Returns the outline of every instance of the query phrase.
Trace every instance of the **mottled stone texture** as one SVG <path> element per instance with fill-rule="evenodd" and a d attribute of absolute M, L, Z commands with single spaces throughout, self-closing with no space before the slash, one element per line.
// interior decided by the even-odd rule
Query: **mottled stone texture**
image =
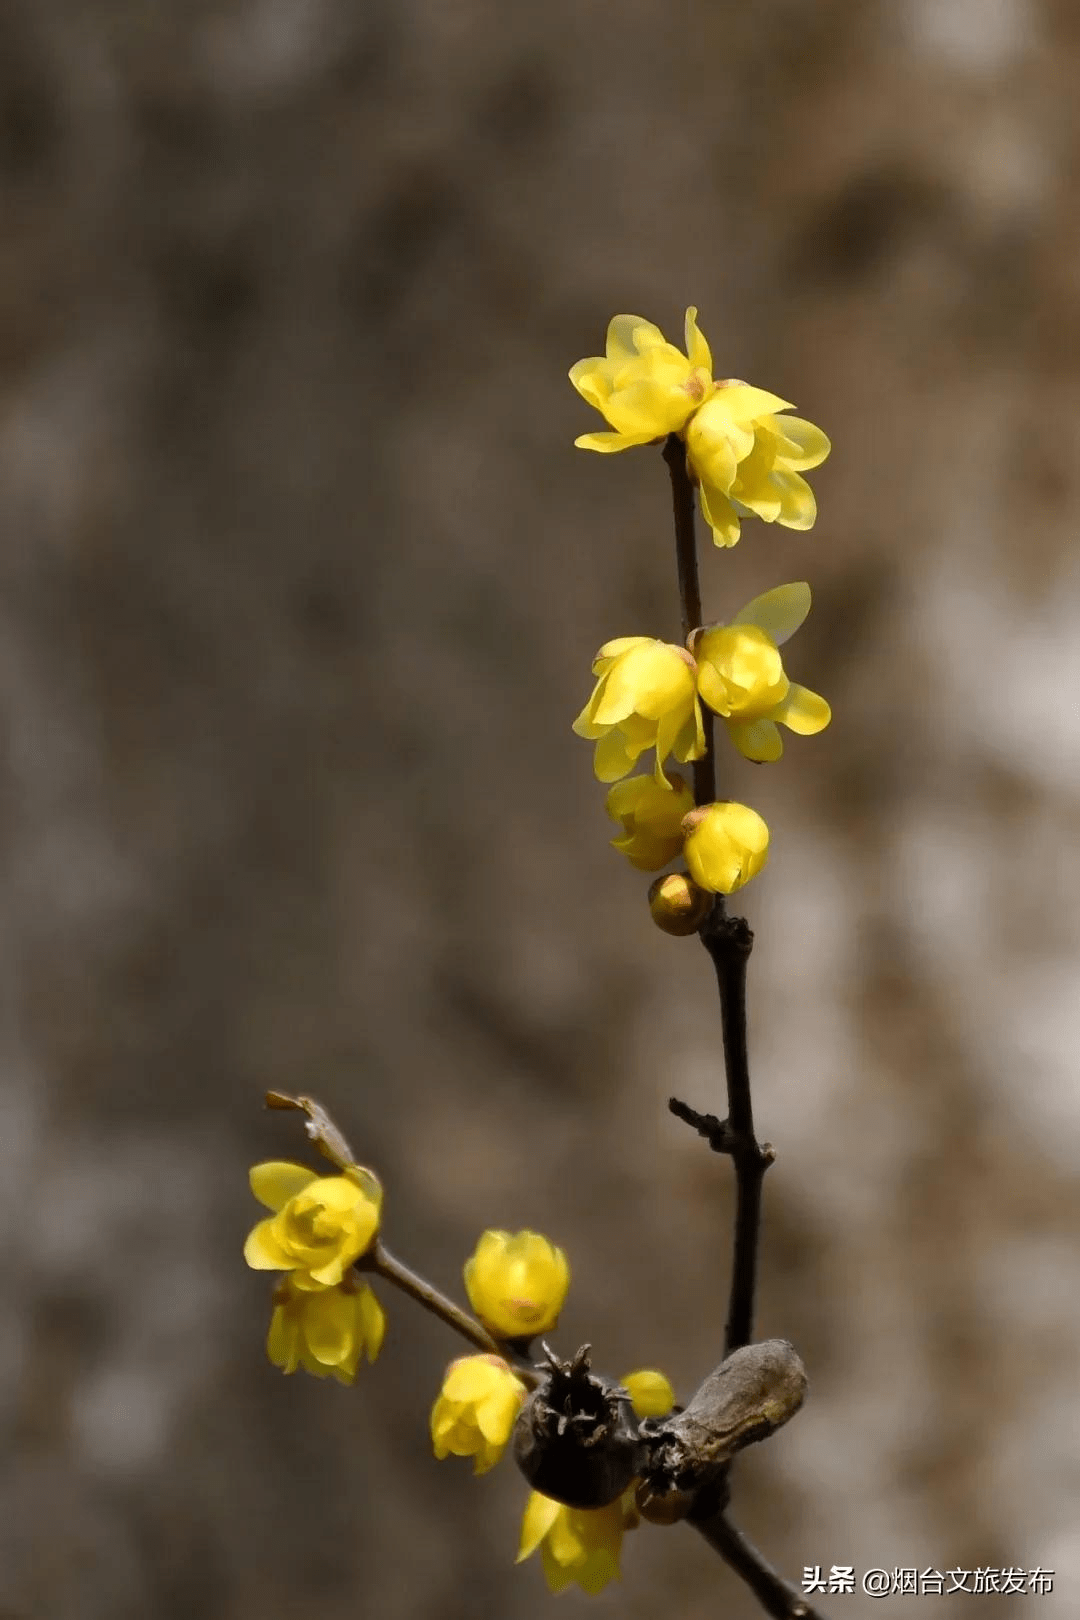
<path fill-rule="evenodd" d="M 669 1091 L 718 1107 L 717 1016 L 705 953 L 650 926 L 643 880 L 614 855 L 586 747 L 569 733 L 595 646 L 612 634 L 676 632 L 668 494 L 658 454 L 588 457 L 570 443 L 595 422 L 564 380 L 620 308 L 678 327 L 695 301 L 722 374 L 750 377 L 792 399 L 835 437 L 811 536 L 749 524 L 736 552 L 703 559 L 705 600 L 716 617 L 783 579 L 810 577 L 816 610 L 790 651 L 793 674 L 833 699 L 834 726 L 769 768 L 723 756 L 723 782 L 771 820 L 774 860 L 745 898 L 757 936 L 750 1005 L 760 1133 L 779 1149 L 766 1183 L 761 1335 L 790 1338 L 812 1377 L 804 1413 L 738 1467 L 740 1520 L 793 1576 L 806 1564 L 1056 1566 L 1058 1596 L 994 1601 L 994 1617 L 1075 1612 L 1080 1098 L 1076 1075 L 1080 772 L 1077 641 L 1080 426 L 1078 15 L 1068 0 L 818 0 L 499 4 L 475 0 L 0 0 L 0 651 L 4 720 L 0 1189 L 7 1242 L 0 1376 L 8 1464 L 0 1478 L 0 1610 L 5 1620 L 327 1620 L 544 1616 L 551 1604 L 537 1567 L 512 1568 L 524 1482 L 430 1459 L 426 1417 L 451 1341 L 396 1298 L 384 1358 L 350 1390 L 277 1374 L 263 1360 L 266 1282 L 241 1266 L 250 1160 L 300 1150 L 292 1120 L 259 1112 L 267 1086 L 320 1094 L 385 1178 L 392 1246 L 451 1289 L 482 1225 L 538 1226 L 570 1250 L 576 1278 L 555 1348 L 591 1341 L 605 1371 L 660 1363 L 686 1396 L 719 1357 L 728 1261 L 730 1170 L 664 1112 Z M 627 1543 L 624 1581 L 596 1612 L 748 1620 L 754 1605 L 691 1530 L 645 1528 Z M 924 1597 L 919 1620 L 954 1611 Z"/>

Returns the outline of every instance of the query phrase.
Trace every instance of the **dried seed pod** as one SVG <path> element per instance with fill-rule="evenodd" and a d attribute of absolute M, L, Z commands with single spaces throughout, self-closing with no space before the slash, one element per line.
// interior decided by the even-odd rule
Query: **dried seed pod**
<path fill-rule="evenodd" d="M 636 1497 L 642 1516 L 655 1523 L 670 1523 L 704 1507 L 712 1511 L 724 1489 L 724 1471 L 737 1451 L 772 1434 L 801 1408 L 808 1382 L 803 1364 L 791 1345 L 784 1340 L 771 1340 L 738 1349 L 707 1377 L 683 1412 L 646 1426 L 644 1435 L 651 1452 Z"/>
<path fill-rule="evenodd" d="M 559 1361 L 550 1351 L 542 1368 L 546 1378 L 524 1404 L 514 1431 L 514 1456 L 524 1476 L 536 1490 L 572 1508 L 601 1508 L 615 1501 L 629 1486 L 645 1460 L 646 1451 L 628 1393 L 618 1385 L 590 1372 L 589 1346 L 582 1347 L 570 1362 Z"/>

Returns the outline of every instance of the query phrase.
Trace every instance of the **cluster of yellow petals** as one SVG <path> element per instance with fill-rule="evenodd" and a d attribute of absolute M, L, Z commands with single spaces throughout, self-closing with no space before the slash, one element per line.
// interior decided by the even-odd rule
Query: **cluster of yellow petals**
<path fill-rule="evenodd" d="M 705 735 L 696 684 L 694 659 L 685 648 L 646 637 L 636 636 L 613 639 L 600 648 L 591 668 L 597 679 L 594 691 L 572 727 L 579 736 L 595 741 L 594 772 L 601 782 L 615 782 L 631 770 L 644 750 L 655 748 L 657 781 L 664 783 L 663 763 L 672 752 L 682 763 L 701 757 L 705 748 Z"/>
<path fill-rule="evenodd" d="M 298 1288 L 292 1278 L 285 1278 L 275 1291 L 273 1312 L 267 1341 L 267 1353 L 271 1362 L 290 1375 L 299 1367 L 317 1377 L 333 1376 L 345 1385 L 353 1383 L 362 1353 L 372 1363 L 380 1350 L 386 1327 L 385 1313 L 368 1284 L 343 1285 L 314 1291 Z"/>
<path fill-rule="evenodd" d="M 798 530 L 810 529 L 816 518 L 816 500 L 802 473 L 823 463 L 831 449 L 827 436 L 811 422 L 786 414 L 793 407 L 779 396 L 734 379 L 713 380 L 710 348 L 698 327 L 695 307 L 686 310 L 685 354 L 667 341 L 658 327 L 636 315 L 615 315 L 608 327 L 605 355 L 576 362 L 569 374 L 573 387 L 604 417 L 613 431 L 584 434 L 574 442 L 580 447 L 602 452 L 619 451 L 679 433 L 685 440 L 689 473 L 699 486 L 702 510 L 717 546 L 729 547 L 739 540 L 742 517 L 748 514 Z"/>
<path fill-rule="evenodd" d="M 574 1583 L 590 1594 L 595 1594 L 620 1574 L 619 1561 L 624 1532 L 637 1526 L 640 1521 L 632 1486 L 611 1504 L 599 1509 L 573 1509 L 537 1492 L 531 1493 L 523 1515 L 518 1563 L 539 1549 L 546 1582 L 555 1594 Z M 637 1417 L 661 1417 L 671 1410 L 675 1392 L 663 1374 L 650 1368 L 626 1375 L 621 1381 L 630 1394 Z"/>
<path fill-rule="evenodd" d="M 354 1379 L 361 1354 L 374 1361 L 385 1333 L 385 1316 L 372 1290 L 353 1276 L 351 1266 L 369 1249 L 378 1232 L 382 1202 L 382 1187 L 373 1173 L 356 1165 L 344 1174 L 324 1178 L 299 1163 L 268 1161 L 252 1167 L 249 1180 L 255 1197 L 273 1213 L 254 1227 L 245 1242 L 244 1257 L 250 1267 L 287 1274 L 276 1290 L 266 1352 L 272 1362 L 290 1374 L 300 1367 L 320 1378 L 331 1375 L 348 1384 Z"/>
<path fill-rule="evenodd" d="M 449 1367 L 431 1414 L 431 1433 L 436 1458 L 442 1459 L 449 1455 L 474 1457 L 474 1473 L 486 1473 L 500 1458 L 509 1440 L 527 1388 L 505 1360 L 492 1354 L 480 1354 L 455 1360 Z"/>
<path fill-rule="evenodd" d="M 487 1230 L 481 1235 L 476 1250 L 464 1267 L 465 1288 L 475 1314 L 495 1337 L 507 1339 L 529 1338 L 554 1328 L 569 1288 L 570 1272 L 565 1253 L 540 1234 L 526 1230 L 513 1234 L 499 1230 Z"/>
<path fill-rule="evenodd" d="M 777 587 L 752 600 L 739 611 L 730 625 L 713 625 L 699 632 L 692 640 L 697 666 L 697 690 L 710 708 L 725 719 L 730 739 L 744 756 L 755 761 L 776 761 L 784 751 L 777 724 L 803 735 L 817 734 L 827 726 L 832 715 L 828 703 L 819 695 L 788 680 L 779 649 L 803 623 L 811 607 L 811 588 L 803 581 Z"/>

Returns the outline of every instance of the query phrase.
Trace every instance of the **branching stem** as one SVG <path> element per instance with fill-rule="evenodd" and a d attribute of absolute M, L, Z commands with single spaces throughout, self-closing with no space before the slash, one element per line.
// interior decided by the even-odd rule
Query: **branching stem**
<path fill-rule="evenodd" d="M 735 1527 L 722 1512 L 694 1524 L 700 1533 L 752 1590 L 766 1613 L 776 1620 L 826 1620 L 822 1613 L 812 1606 L 806 1597 L 784 1581 L 740 1530 Z"/>

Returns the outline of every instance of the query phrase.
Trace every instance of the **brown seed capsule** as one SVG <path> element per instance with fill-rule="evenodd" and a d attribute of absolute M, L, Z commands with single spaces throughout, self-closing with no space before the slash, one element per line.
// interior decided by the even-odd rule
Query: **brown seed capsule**
<path fill-rule="evenodd" d="M 665 932 L 675 936 L 687 936 L 697 932 L 711 909 L 713 896 L 700 888 L 685 871 L 666 875 L 655 880 L 647 892 L 652 920 Z"/>
<path fill-rule="evenodd" d="M 514 1455 L 519 1467 L 534 1489 L 572 1508 L 601 1508 L 613 1502 L 627 1489 L 644 1461 L 645 1450 L 628 1393 L 619 1386 L 590 1372 L 589 1346 L 583 1346 L 569 1363 L 561 1361 L 549 1352 L 544 1380 L 525 1403 L 514 1430 Z"/>

